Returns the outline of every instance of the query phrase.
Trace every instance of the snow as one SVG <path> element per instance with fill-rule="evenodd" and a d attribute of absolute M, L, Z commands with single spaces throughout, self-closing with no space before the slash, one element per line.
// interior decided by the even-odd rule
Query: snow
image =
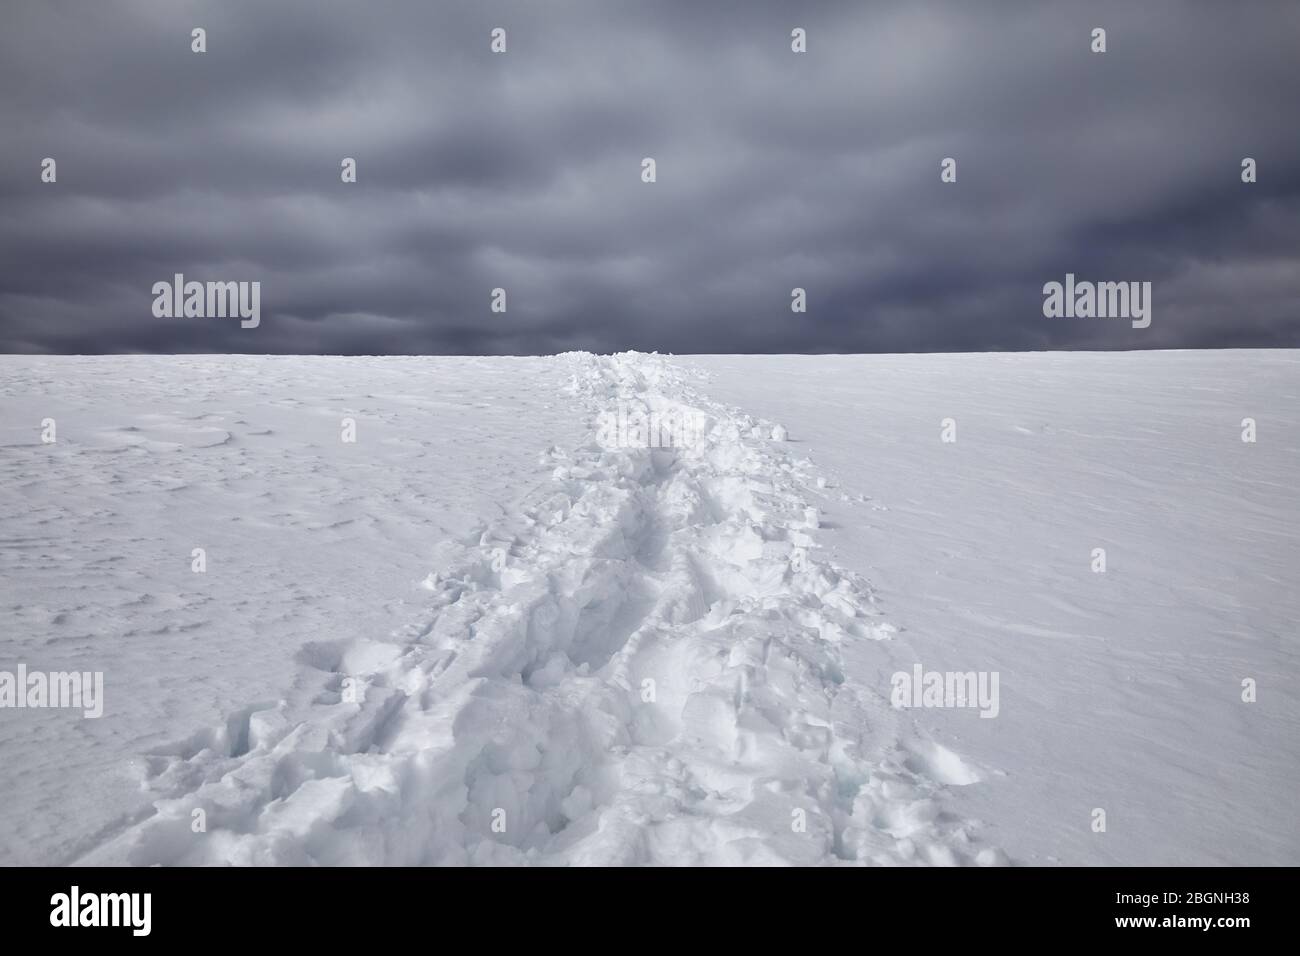
<path fill-rule="evenodd" d="M 104 671 L 104 717 L 63 710 L 0 709 L 0 863 L 256 864 L 701 864 L 1300 863 L 1300 837 L 1287 803 L 1300 784 L 1294 573 L 1300 562 L 1293 482 L 1300 466 L 1296 352 L 714 357 L 570 354 L 549 358 L 0 357 L 1 669 Z M 894 707 L 891 681 L 915 670 L 996 675 L 998 707 Z M 1244 417 L 1258 419 L 1258 441 L 1240 440 Z M 56 420 L 58 441 L 40 443 L 44 418 Z M 1244 678 L 1257 681 L 1258 701 L 1242 701 Z M 206 549 L 206 573 L 190 570 L 197 547 Z M 1106 548 L 1106 572 L 1091 569 L 1096 547 Z M 942 420 L 953 419 L 957 441 L 941 441 Z"/>
<path fill-rule="evenodd" d="M 1300 597 L 1295 586 L 1300 565 L 1300 354 L 1294 351 L 1244 351 L 702 358 L 712 396 L 784 422 L 829 479 L 821 540 L 831 558 L 869 576 L 899 639 L 846 652 L 849 679 L 874 688 L 920 661 L 927 670 L 1000 672 L 1001 708 L 997 719 L 981 719 L 971 710 L 913 710 L 922 731 L 982 770 L 986 782 L 949 792 L 952 812 L 984 820 L 986 837 L 1019 863 L 1151 865 L 1294 864 L 1300 861 L 1300 830 L 1289 807 L 1300 786 Z M 1106 548 L 1107 572 L 1091 572 L 1091 551 Z M 940 421 L 956 421 L 957 442 L 940 442 Z M 1257 442 L 1242 442 L 1242 418 L 1257 421 Z M 1245 678 L 1257 681 L 1257 702 L 1241 701 Z M 1091 812 L 1105 809 L 1107 831 L 1092 832 Z"/>

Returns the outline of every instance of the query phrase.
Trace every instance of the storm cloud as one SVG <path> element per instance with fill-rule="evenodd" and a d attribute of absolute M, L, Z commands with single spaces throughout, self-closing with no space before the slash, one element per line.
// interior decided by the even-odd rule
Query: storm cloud
<path fill-rule="evenodd" d="M 8 5 L 0 47 L 0 350 L 15 352 L 543 353 L 571 349 L 691 352 L 812 352 L 1300 346 L 1300 5 L 1288 0 L 1241 2 L 968 3 L 465 0 L 398 2 L 88 0 Z M 1154 321 L 1144 330 L 1118 320 L 1043 317 L 1043 285 L 1069 273 L 1094 281 L 1151 281 Z M 188 279 L 261 282 L 262 318 L 256 330 L 219 318 L 155 318 L 150 287 L 179 273 Z M 340 182 L 342 158 L 357 159 L 357 183 Z M 40 181 L 42 158 L 57 159 L 57 183 Z M 957 182 L 940 182 L 942 158 L 957 159 Z M 792 288 L 807 289 L 807 313 L 791 312 Z M 190 51 L 192 28 L 207 30 L 207 53 Z M 1258 161 L 1258 182 L 1241 182 L 1243 157 Z M 1090 51 L 1092 28 L 1106 28 L 1107 52 Z M 507 289 L 507 312 L 489 310 L 493 288 Z M 507 30 L 507 52 L 488 48 L 494 27 Z M 793 28 L 807 30 L 807 53 L 791 52 Z M 642 158 L 656 160 L 657 182 L 641 182 Z"/>

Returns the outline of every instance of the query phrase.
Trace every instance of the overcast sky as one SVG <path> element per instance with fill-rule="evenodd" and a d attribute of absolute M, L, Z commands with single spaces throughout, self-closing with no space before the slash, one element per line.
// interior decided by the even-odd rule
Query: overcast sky
<path fill-rule="evenodd" d="M 1300 346 L 1300 3 L 1288 0 L 1229 2 L 724 2 L 720 0 L 425 0 L 13 1 L 0 19 L 0 350 L 12 352 L 528 353 L 632 348 L 676 352 L 784 352 Z M 1152 323 L 1043 317 L 1043 285 L 1070 272 L 1082 279 L 1151 281 Z M 237 319 L 153 317 L 151 286 L 180 272 L 188 279 L 261 282 L 261 326 L 242 330 Z M 357 158 L 358 183 L 340 182 L 342 157 Z M 1241 183 L 1242 157 L 1258 160 L 1258 183 Z M 791 313 L 791 288 L 807 289 L 808 313 Z M 490 52 L 491 28 L 507 29 L 507 53 Z M 1108 52 L 1090 52 L 1090 30 L 1106 28 Z M 492 288 L 507 289 L 507 313 L 489 311 Z M 190 52 L 193 27 L 206 28 L 208 53 Z M 807 29 L 807 54 L 790 51 L 792 28 Z M 42 158 L 57 159 L 57 183 L 40 182 Z M 957 183 L 940 182 L 942 158 L 957 159 Z M 657 183 L 641 182 L 642 157 L 657 160 Z"/>

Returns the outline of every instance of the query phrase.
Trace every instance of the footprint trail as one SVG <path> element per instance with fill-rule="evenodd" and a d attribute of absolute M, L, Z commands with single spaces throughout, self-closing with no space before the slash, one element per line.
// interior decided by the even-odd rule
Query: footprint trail
<path fill-rule="evenodd" d="M 1006 862 L 1000 850 L 980 843 L 977 824 L 942 809 L 946 789 L 979 779 L 957 754 L 920 739 L 905 712 L 891 708 L 884 690 L 847 685 L 840 650 L 845 643 L 891 639 L 867 582 L 818 556 L 815 469 L 791 450 L 780 427 L 711 401 L 697 390 L 690 372 L 657 355 L 557 356 L 571 372 L 568 397 L 592 422 L 588 439 L 574 450 L 547 450 L 551 479 L 468 542 L 455 543 L 425 582 L 428 602 L 418 618 L 387 638 L 303 646 L 298 659 L 324 677 L 309 718 L 292 725 L 276 701 L 238 709 L 225 724 L 151 757 L 153 813 L 109 836 L 79 862 L 151 864 L 673 864 L 985 864 Z M 628 409 L 666 420 L 698 423 L 698 439 L 674 448 L 611 445 L 603 422 Z"/>

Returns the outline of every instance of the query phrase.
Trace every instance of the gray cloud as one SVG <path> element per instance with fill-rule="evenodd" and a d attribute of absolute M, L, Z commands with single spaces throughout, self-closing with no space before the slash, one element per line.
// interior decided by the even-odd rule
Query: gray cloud
<path fill-rule="evenodd" d="M 1277 2 L 1014 3 L 518 2 L 153 2 L 16 4 L 0 43 L 0 259 L 0 350 L 15 351 L 522 353 L 578 348 L 713 352 L 1300 346 L 1300 147 L 1292 116 L 1300 95 L 1300 5 Z M 1155 315 L 1146 331 L 1116 320 L 1044 319 L 1041 286 L 1069 271 L 1083 278 L 1152 281 Z M 189 278 L 262 281 L 263 319 L 256 331 L 222 319 L 154 319 L 149 288 L 179 271 Z M 509 53 L 492 55 L 487 36 L 495 25 L 509 30 Z M 1109 53 L 1088 52 L 1091 27 L 1108 29 Z M 359 183 L 339 182 L 341 157 L 357 157 Z M 1260 182 L 1239 182 L 1241 157 L 1259 160 Z M 791 287 L 808 289 L 809 314 L 790 313 Z M 958 158 L 958 184 L 939 182 L 939 160 Z M 41 157 L 58 159 L 58 184 L 39 182 Z M 209 53 L 189 52 L 191 27 L 207 28 Z M 790 53 L 791 27 L 808 29 L 809 53 Z M 489 291 L 507 288 L 509 312 L 489 313 Z M 641 157 L 657 159 L 659 182 L 640 183 Z"/>

